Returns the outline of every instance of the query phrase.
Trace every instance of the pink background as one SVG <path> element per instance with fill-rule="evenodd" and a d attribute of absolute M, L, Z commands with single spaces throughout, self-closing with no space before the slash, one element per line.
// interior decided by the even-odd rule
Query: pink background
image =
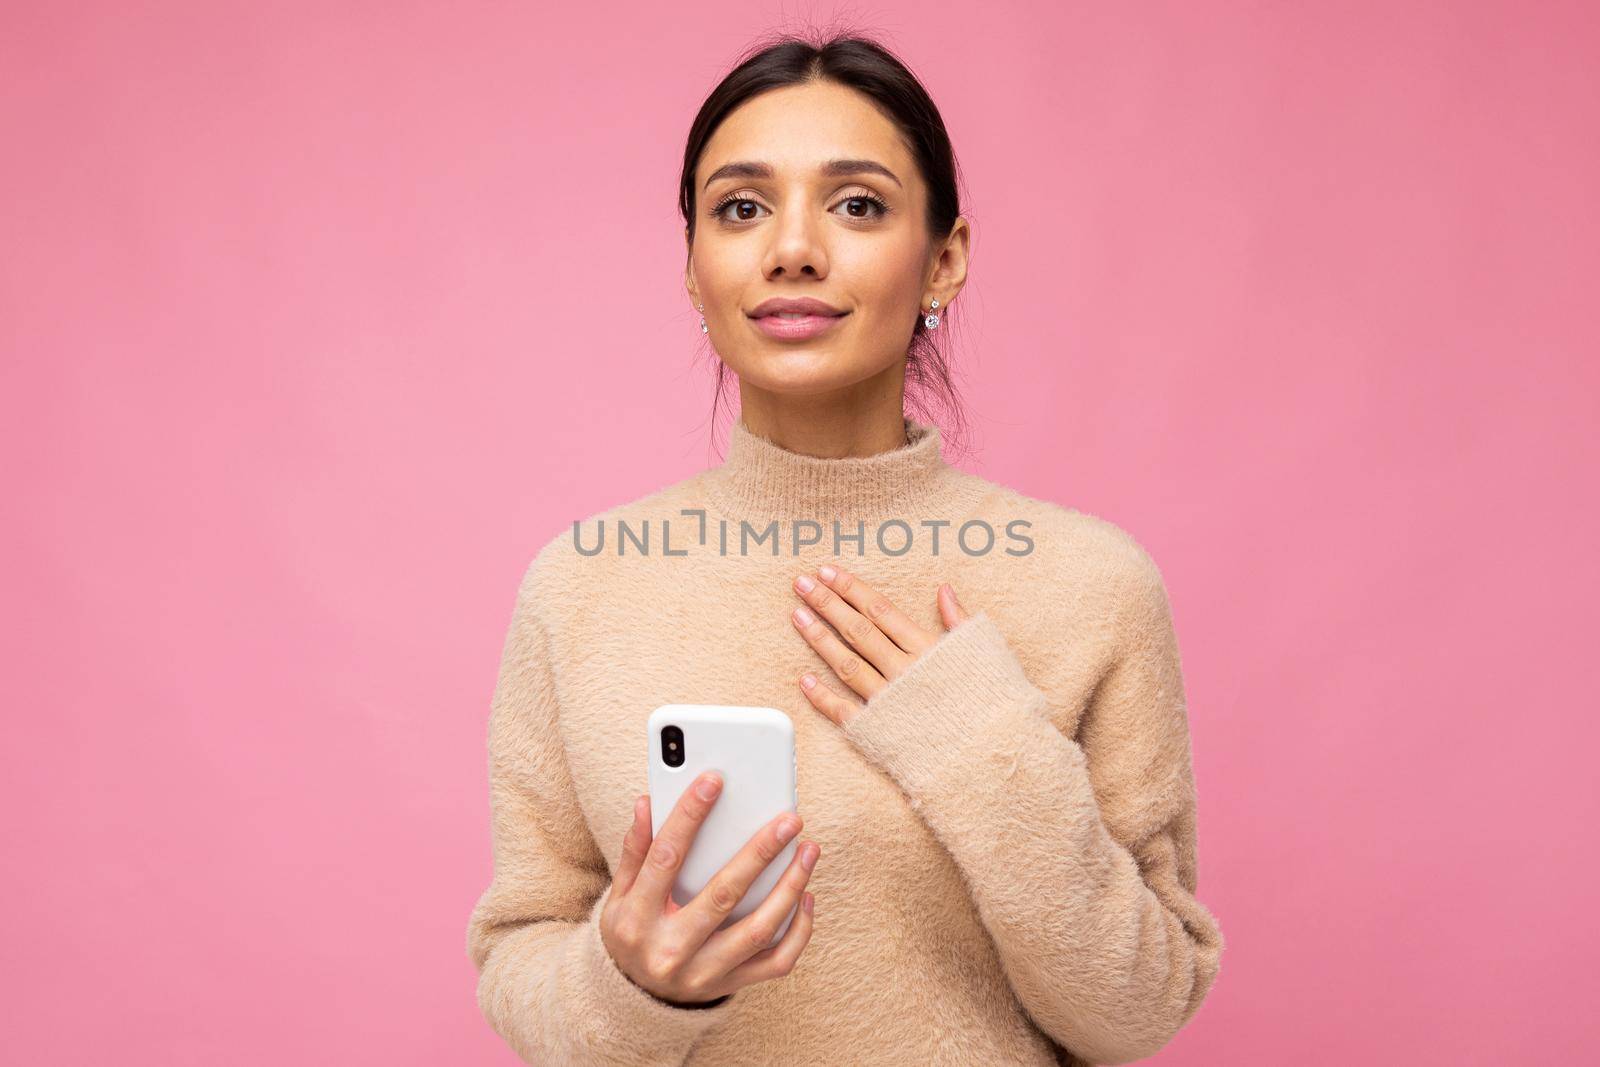
<path fill-rule="evenodd" d="M 783 5 L 5 4 L 0 42 L 0 331 L 9 539 L 4 788 L 6 1057 L 21 1064 L 514 1063 L 476 1011 L 464 923 L 489 874 L 486 707 L 517 581 L 535 548 L 579 518 L 715 463 L 707 353 L 682 283 L 676 172 L 692 113 L 747 40 L 782 23 Z M 881 3 L 853 20 L 907 55 L 945 112 L 966 177 L 976 256 L 955 322 L 978 473 L 1118 522 L 1148 546 L 1167 578 L 1184 653 L 1201 805 L 1201 892 L 1229 938 L 1221 976 L 1202 1012 L 1158 1059 L 1173 1064 L 1574 1062 L 1597 1043 L 1595 606 L 1600 98 L 1596 7 L 1578 3 L 973 5 Z"/>

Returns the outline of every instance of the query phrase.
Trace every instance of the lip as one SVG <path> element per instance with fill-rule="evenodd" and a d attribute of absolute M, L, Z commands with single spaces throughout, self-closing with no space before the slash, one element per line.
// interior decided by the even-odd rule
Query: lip
<path fill-rule="evenodd" d="M 822 334 L 834 328 L 848 313 L 833 315 L 809 314 L 799 318 L 782 318 L 775 315 L 766 315 L 752 319 L 755 326 L 769 337 L 780 340 L 808 339 Z"/>
<path fill-rule="evenodd" d="M 840 316 L 847 313 L 821 300 L 809 297 L 795 298 L 773 297 L 762 302 L 748 314 L 754 319 L 782 312 L 798 313 L 821 316 Z"/>

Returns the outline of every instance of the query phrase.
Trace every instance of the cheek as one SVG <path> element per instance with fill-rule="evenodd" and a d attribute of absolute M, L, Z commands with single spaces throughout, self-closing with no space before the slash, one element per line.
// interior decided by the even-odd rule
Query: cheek
<path fill-rule="evenodd" d="M 903 247 L 887 244 L 880 247 L 864 248 L 835 262 L 834 267 L 846 281 L 844 287 L 849 292 L 861 311 L 880 321 L 904 317 L 909 322 L 914 316 L 920 296 L 922 263 L 919 257 L 920 249 L 909 244 Z"/>
<path fill-rule="evenodd" d="M 709 240 L 697 246 L 692 262 L 695 276 L 704 295 L 714 300 L 719 308 L 727 309 L 731 304 L 737 304 L 748 287 L 750 278 L 760 275 L 760 261 L 753 242 L 721 242 Z"/>

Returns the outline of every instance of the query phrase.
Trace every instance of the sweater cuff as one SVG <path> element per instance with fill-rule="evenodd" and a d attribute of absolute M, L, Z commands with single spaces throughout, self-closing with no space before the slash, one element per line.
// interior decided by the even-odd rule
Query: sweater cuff
<path fill-rule="evenodd" d="M 595 1009 L 609 1017 L 609 1025 L 626 1040 L 643 1050 L 678 1049 L 685 1053 L 701 1034 L 726 1020 L 736 1009 L 737 991 L 700 1007 L 681 1007 L 655 996 L 637 984 L 621 970 L 608 951 L 600 934 L 600 919 L 610 889 L 599 896 L 588 918 L 584 943 L 584 977 L 593 995 Z"/>
<path fill-rule="evenodd" d="M 1047 699 L 1026 677 L 1023 667 L 996 624 L 983 610 L 951 629 L 868 701 L 842 728 L 863 753 L 894 776 L 914 797 L 943 777 L 971 773 L 967 763 L 974 754 L 972 747 L 992 728 L 1018 712 L 1045 712 Z"/>

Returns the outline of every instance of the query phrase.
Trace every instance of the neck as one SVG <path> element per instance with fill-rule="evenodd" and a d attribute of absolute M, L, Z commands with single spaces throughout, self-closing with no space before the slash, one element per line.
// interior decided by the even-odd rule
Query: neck
<path fill-rule="evenodd" d="M 792 452 L 819 458 L 866 457 L 893 450 L 907 444 L 904 396 L 904 361 L 895 361 L 851 385 L 801 394 L 772 391 L 752 382 L 747 376 L 738 378 L 738 420 L 748 432 Z"/>
<path fill-rule="evenodd" d="M 904 511 L 907 521 L 916 522 L 915 516 L 952 504 L 960 473 L 944 462 L 939 428 L 902 417 L 904 441 L 895 447 L 865 455 L 819 456 L 790 449 L 754 432 L 742 419 L 731 424 L 727 456 L 722 464 L 706 473 L 707 487 L 715 503 L 732 518 L 809 518 L 825 524 L 836 518 L 892 517 Z"/>
<path fill-rule="evenodd" d="M 847 411 L 845 405 L 779 406 L 766 402 L 764 397 L 759 403 L 747 398 L 741 405 L 738 421 L 748 433 L 772 443 L 787 451 L 811 457 L 832 459 L 871 456 L 891 451 L 910 443 L 908 425 L 899 402 L 867 412 L 861 409 Z"/>

